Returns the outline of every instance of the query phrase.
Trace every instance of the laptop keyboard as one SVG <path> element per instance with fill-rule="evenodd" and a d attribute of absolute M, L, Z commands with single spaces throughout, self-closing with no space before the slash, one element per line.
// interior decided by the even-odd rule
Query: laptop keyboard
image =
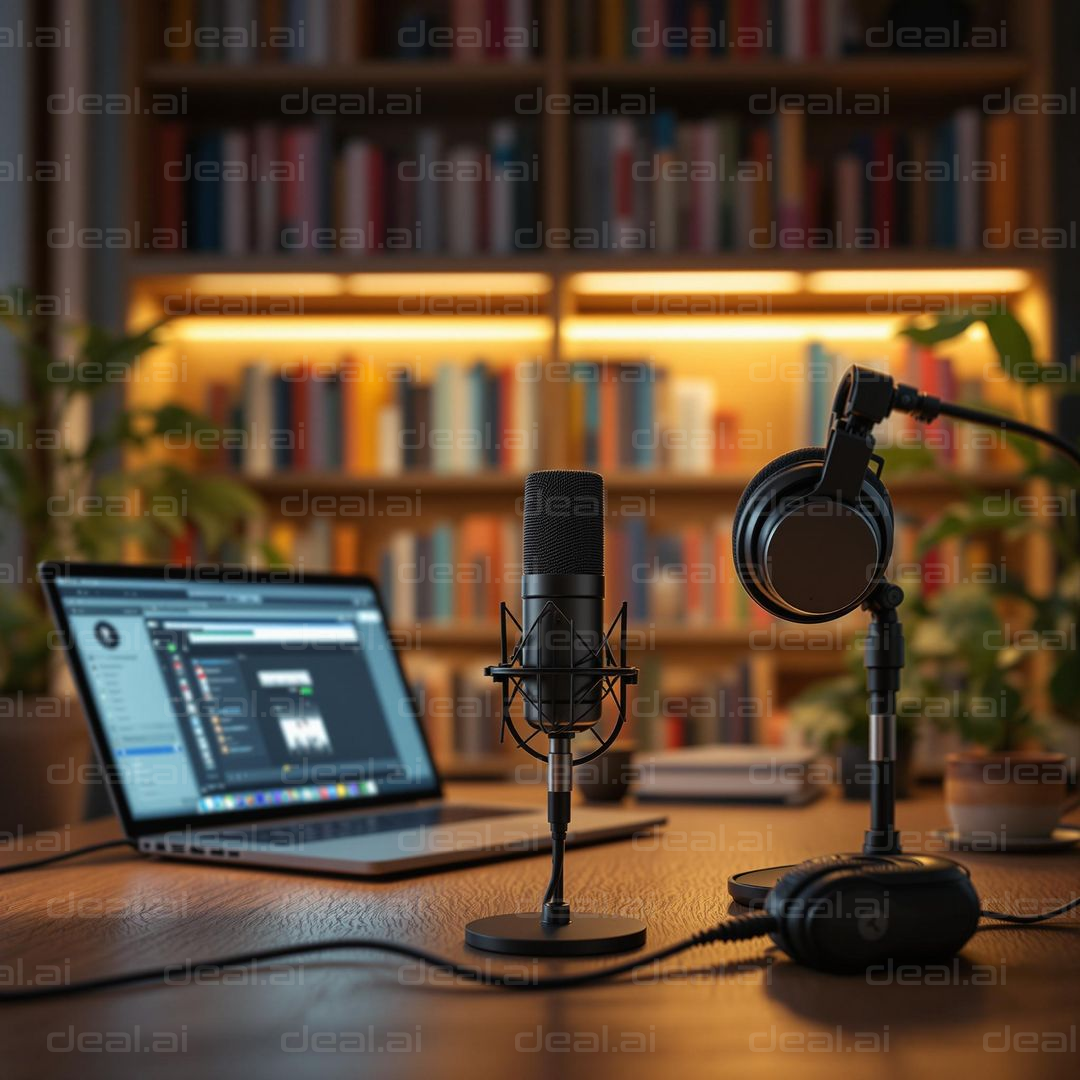
<path fill-rule="evenodd" d="M 307 843 L 444 825 L 483 818 L 487 819 L 517 814 L 521 811 L 455 805 L 423 807 L 325 820 L 296 823 L 279 822 L 252 829 L 252 840 L 266 839 L 278 843 L 291 838 Z"/>

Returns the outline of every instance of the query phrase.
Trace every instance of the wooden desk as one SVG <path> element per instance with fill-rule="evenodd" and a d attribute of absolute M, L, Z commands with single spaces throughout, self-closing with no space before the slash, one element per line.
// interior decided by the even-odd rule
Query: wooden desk
<path fill-rule="evenodd" d="M 856 1076 L 1049 1077 L 1076 1075 L 1080 1022 L 1080 912 L 1054 925 L 981 931 L 953 966 L 875 979 L 830 977 L 799 968 L 758 941 L 698 950 L 630 981 L 563 993 L 518 994 L 467 986 L 378 954 L 313 956 L 303 966 L 227 972 L 186 987 L 151 985 L 5 1008 L 0 1045 L 4 1076 L 156 1077 L 239 1076 L 258 1080 L 304 1076 L 485 1077 L 618 1076 L 620 1080 L 732 1076 Z M 547 859 L 536 857 L 381 884 L 153 861 L 120 852 L 0 880 L 0 977 L 5 983 L 45 976 L 57 964 L 73 978 L 330 936 L 379 935 L 419 944 L 464 961 L 463 926 L 471 917 L 535 906 L 547 881 Z M 725 880 L 732 870 L 790 861 L 859 845 L 868 809 L 831 799 L 801 810 L 671 807 L 669 826 L 656 836 L 569 853 L 568 892 L 575 907 L 640 915 L 650 924 L 650 948 L 671 942 L 726 915 Z M 1080 851 L 1047 856 L 963 856 L 986 906 L 1016 911 L 1049 908 L 1080 892 Z M 926 832 L 944 821 L 940 801 L 934 796 L 900 804 L 908 850 L 935 850 Z M 483 786 L 454 788 L 457 798 L 536 802 L 541 790 Z M 71 830 L 72 847 L 115 834 L 115 827 L 101 824 Z M 579 969 L 582 963 L 521 963 L 519 971 Z M 3 859 L 29 858 L 30 842 Z M 494 967 L 516 962 L 479 958 Z"/>

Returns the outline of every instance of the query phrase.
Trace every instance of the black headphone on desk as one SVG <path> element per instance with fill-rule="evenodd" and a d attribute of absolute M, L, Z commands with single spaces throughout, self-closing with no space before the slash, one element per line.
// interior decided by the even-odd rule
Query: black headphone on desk
<path fill-rule="evenodd" d="M 831 855 L 805 861 L 788 872 L 769 893 L 763 910 L 776 921 L 770 937 L 792 959 L 814 969 L 848 975 L 885 963 L 908 964 L 940 961 L 954 956 L 976 931 L 980 917 L 980 902 L 966 869 L 951 860 L 929 855 Z"/>
<path fill-rule="evenodd" d="M 895 521 L 890 496 L 880 477 L 882 459 L 873 454 L 874 443 L 867 424 L 848 410 L 853 380 L 843 379 L 836 395 L 826 448 L 810 447 L 789 452 L 764 467 L 748 484 L 737 506 L 733 526 L 733 557 L 739 578 L 750 597 L 770 613 L 790 621 L 808 624 L 833 620 L 855 609 L 866 600 L 881 578 L 891 556 Z"/>

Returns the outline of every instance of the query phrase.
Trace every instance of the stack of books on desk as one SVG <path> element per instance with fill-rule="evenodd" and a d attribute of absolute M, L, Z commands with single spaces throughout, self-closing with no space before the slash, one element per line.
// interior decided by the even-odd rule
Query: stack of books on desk
<path fill-rule="evenodd" d="M 810 749 L 747 745 L 709 745 L 649 754 L 638 759 L 639 773 L 637 797 L 646 800 L 672 800 L 782 803 L 788 805 L 802 805 L 822 794 L 825 771 L 815 769 L 816 752 Z"/>

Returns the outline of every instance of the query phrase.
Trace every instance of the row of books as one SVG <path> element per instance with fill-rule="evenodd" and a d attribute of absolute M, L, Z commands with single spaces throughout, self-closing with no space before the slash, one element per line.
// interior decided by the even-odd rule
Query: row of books
<path fill-rule="evenodd" d="M 535 229 L 539 169 L 527 129 L 510 121 L 497 122 L 476 138 L 448 143 L 438 129 L 425 126 L 394 146 L 347 134 L 340 138 L 331 122 L 292 125 L 260 124 L 252 128 L 194 128 L 182 121 L 160 124 L 151 197 L 154 206 L 155 246 L 238 255 L 284 251 L 336 251 L 373 254 L 402 251 L 468 256 L 483 251 L 507 254 L 529 243 Z"/>
<path fill-rule="evenodd" d="M 727 514 L 671 532 L 654 532 L 645 517 L 615 519 L 607 527 L 606 576 L 611 618 L 622 600 L 626 600 L 631 649 L 651 650 L 650 628 L 684 627 L 759 630 L 770 627 L 773 618 L 748 600 L 735 575 L 731 550 L 732 515 Z M 515 515 L 473 514 L 419 528 L 413 525 L 392 531 L 374 554 L 384 603 L 394 626 L 407 634 L 418 626 L 442 624 L 496 625 L 502 601 L 516 612 L 520 604 L 521 558 L 521 523 Z M 975 536 L 945 541 L 927 552 L 918 551 L 924 521 L 903 513 L 897 517 L 893 557 L 888 572 L 891 580 L 929 596 L 952 585 L 994 581 L 1004 573 L 999 550 L 985 537 Z M 306 572 L 356 573 L 367 564 L 362 547 L 364 523 L 347 515 L 278 517 L 268 526 L 267 539 L 277 559 Z"/>
<path fill-rule="evenodd" d="M 954 51 L 969 45 L 1000 48 L 1006 45 L 1001 0 L 983 0 L 977 5 L 870 5 L 853 0 L 576 0 L 571 6 L 573 43 L 576 55 L 610 60 L 633 59 L 650 62 L 731 56 L 743 61 L 779 56 L 792 61 L 816 58 L 833 59 L 856 53 L 886 53 L 897 48 Z"/>
<path fill-rule="evenodd" d="M 665 469 L 675 473 L 708 474 L 715 471 L 731 471 L 740 465 L 739 414 L 716 406 L 718 386 L 715 380 L 672 376 L 667 369 L 645 361 L 619 362 L 577 362 L 570 365 L 568 384 L 568 459 L 573 466 L 609 472 L 638 469 Z"/>
<path fill-rule="evenodd" d="M 647 62 L 694 60 L 731 56 L 743 61 L 774 55 L 793 60 L 816 57 L 835 58 L 860 50 L 860 38 L 851 0 L 580 0 L 572 6 L 574 50 L 577 55 L 611 60 L 632 59 Z"/>
<path fill-rule="evenodd" d="M 541 466 L 541 400 L 549 391 L 541 360 L 498 366 L 479 360 L 468 365 L 448 361 L 436 364 L 430 379 L 420 379 L 407 365 L 374 367 L 348 355 L 335 364 L 253 362 L 244 367 L 239 386 L 212 378 L 206 385 L 205 413 L 221 432 L 211 447 L 206 439 L 210 467 L 258 478 L 281 472 L 370 476 L 412 472 L 461 475 L 497 472 L 520 474 Z M 612 474 L 637 470 L 689 475 L 736 474 L 757 462 L 745 462 L 740 413 L 719 406 L 721 384 L 712 378 L 675 376 L 667 368 L 644 361 L 570 363 L 564 385 L 566 465 Z M 802 401 L 792 436 L 799 445 L 824 446 L 835 388 L 852 362 L 880 370 L 945 400 L 978 403 L 981 381 L 959 376 L 954 360 L 912 343 L 898 371 L 884 357 L 849 356 L 812 341 L 805 349 Z M 1000 433 L 962 426 L 941 418 L 930 426 L 896 413 L 877 432 L 878 448 L 927 448 L 948 468 L 971 473 L 992 467 L 1001 449 Z"/>
<path fill-rule="evenodd" d="M 605 564 L 609 595 L 619 601 L 625 599 L 632 634 L 644 637 L 640 644 L 647 648 L 648 626 L 722 626 L 731 630 L 769 624 L 769 617 L 760 609 L 750 605 L 736 579 L 730 553 L 731 517 L 722 517 L 710 526 L 690 525 L 678 533 L 651 535 L 645 518 L 627 518 L 608 527 Z M 446 522 L 426 531 L 406 530 L 396 532 L 380 556 L 380 579 L 387 603 L 401 626 L 431 621 L 498 620 L 500 601 L 516 608 L 520 591 L 520 525 L 515 518 L 482 516 L 466 518 L 456 527 Z"/>
<path fill-rule="evenodd" d="M 567 415 L 568 461 L 571 467 L 592 468 L 608 473 L 638 469 L 701 475 L 729 474 L 745 469 L 740 413 L 717 405 L 721 386 L 715 379 L 675 376 L 665 368 L 646 361 L 625 362 L 577 362 L 570 365 Z M 929 426 L 897 413 L 878 430 L 878 447 L 925 448 L 933 451 L 942 464 L 961 472 L 975 472 L 992 466 L 1001 437 L 942 419 Z M 889 373 L 889 361 L 881 357 L 849 356 L 812 341 L 805 349 L 804 395 L 794 436 L 802 446 L 825 445 L 833 397 L 843 374 L 853 363 Z M 945 400 L 977 403 L 981 395 L 981 379 L 959 377 L 954 360 L 925 347 L 910 345 L 896 378 Z"/>
<path fill-rule="evenodd" d="M 1003 447 L 1002 433 L 996 430 L 960 424 L 943 417 L 928 426 L 910 416 L 893 415 L 889 418 L 885 432 L 886 438 L 904 445 L 916 443 L 933 452 L 942 465 L 960 472 L 973 473 L 990 467 L 1000 458 Z M 899 380 L 943 400 L 976 406 L 985 406 L 983 381 L 980 377 L 969 378 L 961 377 L 952 358 L 940 355 L 932 348 L 910 343 L 905 354 L 903 370 L 898 374 Z"/>
<path fill-rule="evenodd" d="M 960 424 L 943 417 L 927 425 L 909 415 L 893 413 L 875 434 L 878 450 L 920 448 L 931 452 L 942 467 L 963 474 L 975 474 L 1001 464 L 1005 444 L 1002 433 L 996 430 Z M 909 343 L 899 368 L 890 372 L 897 380 L 946 401 L 985 407 L 983 380 L 979 376 L 969 377 L 961 375 L 955 358 L 938 354 L 933 348 Z M 844 371 L 852 362 L 815 344 L 810 346 L 809 371 L 814 377 L 808 425 L 813 424 L 814 436 L 811 442 L 820 445 L 824 442 L 833 391 Z M 878 357 L 853 361 L 881 371 L 889 371 L 889 364 Z"/>
<path fill-rule="evenodd" d="M 635 629 L 648 626 L 720 626 L 731 630 L 770 625 L 771 619 L 762 609 L 750 604 L 735 574 L 731 549 L 732 515 L 721 515 L 710 524 L 692 523 L 677 532 L 653 533 L 645 516 L 622 518 L 607 527 L 605 561 L 609 595 L 617 600 L 626 599 L 628 619 Z"/>
<path fill-rule="evenodd" d="M 804 446 L 823 446 L 826 440 L 833 398 L 841 377 L 853 363 L 889 374 L 898 380 L 944 400 L 977 405 L 982 397 L 982 379 L 961 377 L 953 358 L 940 355 L 931 348 L 910 343 L 898 370 L 890 370 L 889 360 L 879 357 L 851 357 L 829 349 L 819 341 L 807 345 L 805 360 L 806 393 L 800 422 Z M 874 432 L 878 450 L 923 448 L 932 452 L 941 465 L 962 473 L 974 473 L 993 467 L 1001 449 L 1001 436 L 997 432 L 963 425 L 941 418 L 929 425 L 919 422 L 909 415 L 894 413 Z"/>
<path fill-rule="evenodd" d="M 535 55 L 539 47 L 539 25 L 533 14 L 533 0 L 430 0 L 424 3 L 381 4 L 373 0 L 169 0 L 159 11 L 158 41 L 162 42 L 164 59 L 169 63 L 236 66 L 263 64 L 309 65 L 346 64 L 365 58 L 434 59 L 460 63 L 521 62 Z"/>
<path fill-rule="evenodd" d="M 761 741 L 766 727 L 771 701 L 760 694 L 754 684 L 752 667 L 749 661 L 715 665 L 707 670 L 664 665 L 655 656 L 641 659 L 639 684 L 631 698 L 628 736 L 641 752 L 717 744 L 747 744 Z"/>
<path fill-rule="evenodd" d="M 601 238 L 601 246 L 618 250 L 701 251 L 806 248 L 880 249 L 909 247 L 969 250 L 1013 246 L 1020 223 L 1020 130 L 1017 116 L 984 117 L 974 109 L 961 109 L 941 125 L 902 130 L 886 124 L 870 129 L 833 148 L 819 149 L 810 129 L 812 118 L 799 111 L 781 111 L 761 122 L 747 123 L 732 117 L 683 121 L 668 109 L 643 122 L 624 116 L 581 119 L 576 132 L 575 200 L 578 226 Z"/>
<path fill-rule="evenodd" d="M 411 525 L 392 532 L 376 556 L 383 599 L 395 625 L 406 630 L 419 625 L 441 623 L 496 623 L 502 601 L 516 611 L 520 601 L 521 557 L 520 521 L 512 515 L 473 514 L 454 522 L 442 521 L 422 529 Z M 645 517 L 624 518 L 607 526 L 606 561 L 607 592 L 615 603 L 625 600 L 636 647 L 649 648 L 649 626 L 713 626 L 733 630 L 770 625 L 770 617 L 749 603 L 736 579 L 731 556 L 731 515 L 723 515 L 708 524 L 692 524 L 675 533 L 653 533 Z M 275 520 L 267 537 L 278 558 L 301 569 L 354 572 L 361 563 L 362 524 L 345 516 L 294 516 Z"/>
<path fill-rule="evenodd" d="M 985 536 L 949 537 L 923 553 L 918 550 L 924 527 L 923 521 L 902 513 L 898 518 L 892 558 L 887 572 L 889 579 L 902 587 L 909 596 L 921 595 L 925 599 L 930 599 L 953 586 L 972 585 L 993 586 L 1005 582 L 1007 570 L 1002 547 Z"/>
<path fill-rule="evenodd" d="M 457 763 L 459 768 L 471 761 L 490 759 L 501 753 L 507 774 L 525 759 L 517 760 L 510 754 L 510 743 L 500 743 L 502 717 L 501 688 L 475 669 L 463 669 L 442 664 L 414 663 L 409 664 L 409 680 L 431 751 L 441 766 Z"/>
<path fill-rule="evenodd" d="M 469 515 L 456 524 L 443 523 L 428 531 L 401 530 L 393 534 L 379 558 L 379 578 L 385 604 L 396 626 L 406 627 L 432 622 L 497 622 L 502 601 L 510 605 L 520 604 L 521 563 L 521 524 L 513 517 L 493 515 Z"/>
<path fill-rule="evenodd" d="M 668 668 L 654 657 L 641 658 L 640 684 L 629 689 L 625 738 L 640 752 L 719 744 L 751 744 L 759 741 L 768 730 L 772 707 L 770 697 L 761 695 L 754 683 L 750 662 L 739 662 L 716 666 L 708 672 L 680 667 Z M 407 657 L 410 682 L 432 751 L 441 763 L 502 756 L 508 771 L 527 762 L 510 741 L 499 744 L 502 716 L 501 690 L 477 671 L 419 657 Z M 609 705 L 597 731 L 607 733 L 615 719 L 615 710 Z M 517 721 L 521 706 L 514 705 L 510 714 Z"/>
<path fill-rule="evenodd" d="M 401 59 L 451 60 L 460 63 L 524 62 L 540 53 L 540 25 L 531 0 L 428 0 L 424 3 L 409 2 L 391 6 L 393 11 L 392 29 L 395 55 Z"/>
<path fill-rule="evenodd" d="M 223 432 L 211 449 L 211 466 L 259 478 L 277 471 L 392 475 L 409 470 L 454 474 L 473 474 L 489 470 L 523 473 L 539 466 L 540 361 L 529 361 L 497 368 L 479 360 L 468 366 L 450 362 L 438 364 L 432 382 L 418 382 L 394 367 L 374 369 L 353 357 L 345 357 L 336 365 L 315 365 L 305 360 L 283 365 L 258 362 L 245 365 L 239 389 L 224 381 L 210 380 L 206 390 L 206 415 Z"/>

